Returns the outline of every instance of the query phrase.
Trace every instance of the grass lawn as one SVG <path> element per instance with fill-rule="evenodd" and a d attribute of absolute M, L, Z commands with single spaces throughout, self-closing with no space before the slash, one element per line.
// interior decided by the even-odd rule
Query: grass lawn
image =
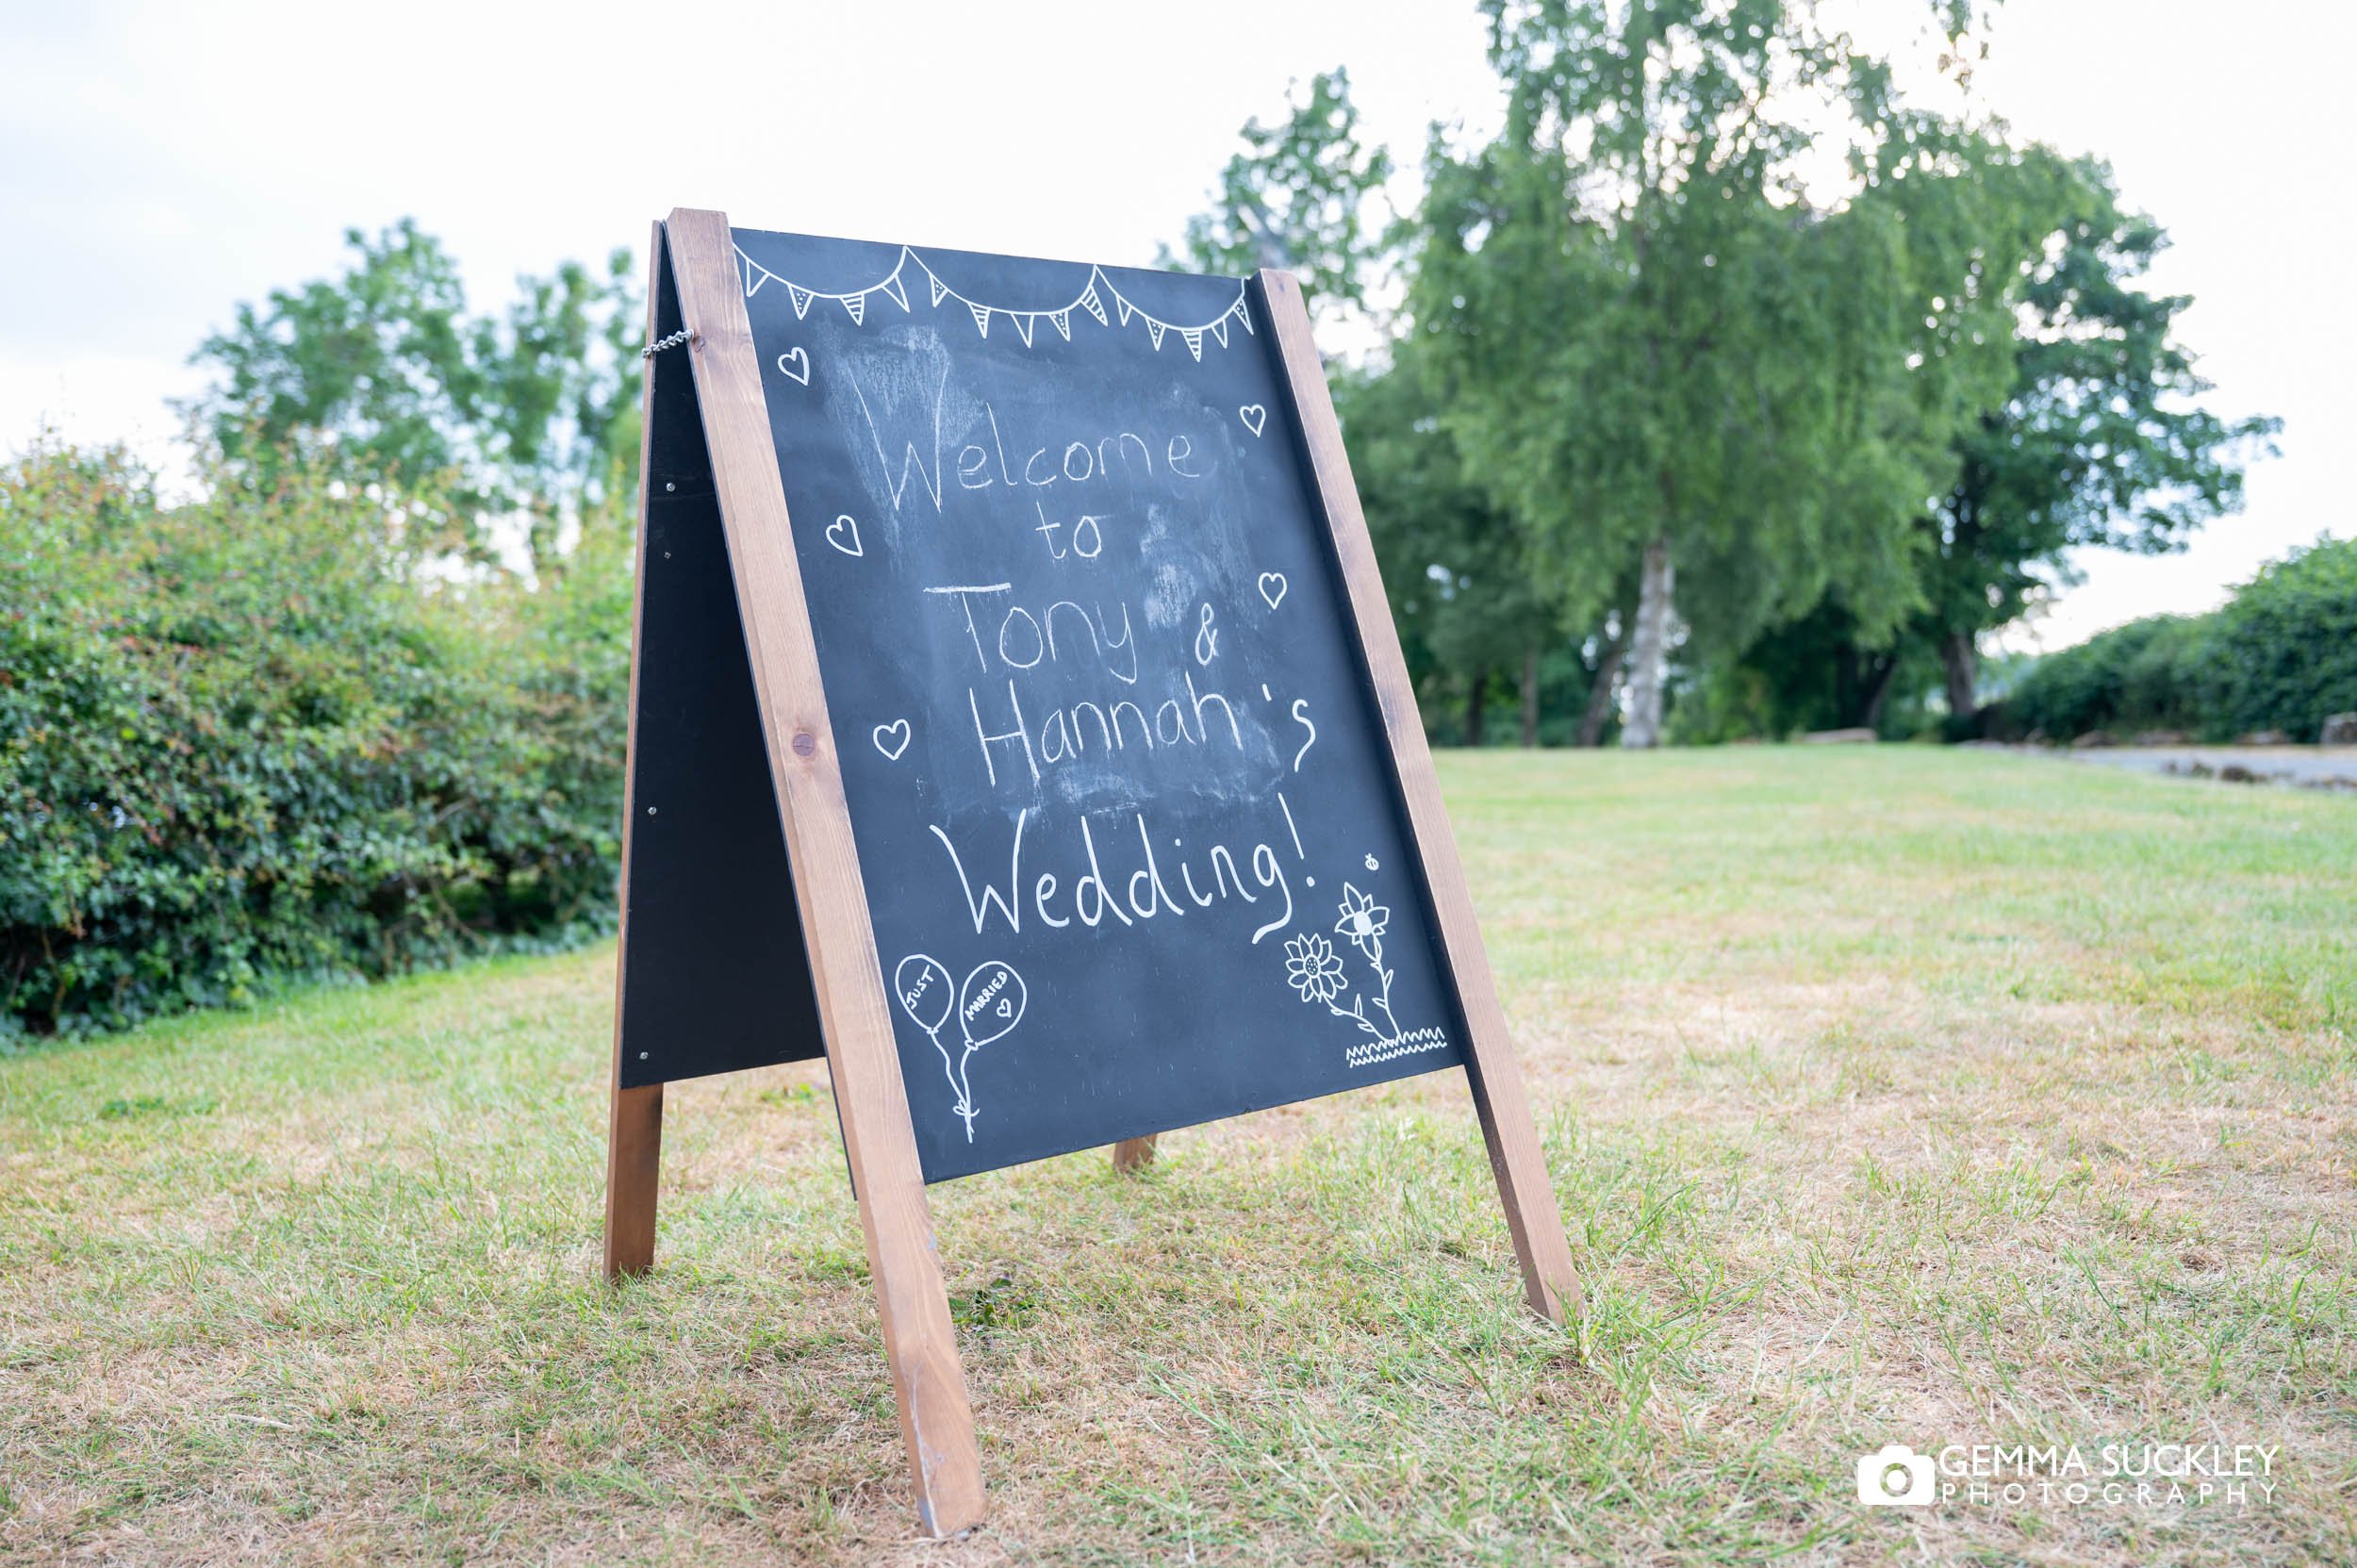
<path fill-rule="evenodd" d="M 1143 1180 L 1089 1153 L 947 1185 L 931 1195 L 995 1510 L 982 1533 L 948 1547 L 916 1542 L 866 1271 L 822 1068 L 770 1069 L 673 1090 L 657 1272 L 618 1291 L 597 1279 L 612 948 L 345 991 L 0 1060 L 0 1560 L 357 1562 L 2357 1562 L 2357 800 L 2149 778 L 2029 758 L 1889 748 L 1442 757 L 1442 773 L 1591 1299 L 1578 1340 L 1526 1316 L 1461 1077 L 1447 1074 L 1173 1135 Z M 2147 1443 L 2268 1444 L 2272 1497 L 1865 1509 L 1854 1463 L 1880 1444 Z"/>

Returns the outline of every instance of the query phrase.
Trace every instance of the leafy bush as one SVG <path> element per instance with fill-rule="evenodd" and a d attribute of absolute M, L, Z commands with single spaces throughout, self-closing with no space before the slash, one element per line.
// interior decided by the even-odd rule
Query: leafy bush
<path fill-rule="evenodd" d="M 2324 540 L 2266 568 L 2218 613 L 2221 684 L 2234 731 L 2276 729 L 2302 741 L 2316 741 L 2324 717 L 2357 710 L 2357 540 Z"/>
<path fill-rule="evenodd" d="M 2280 730 L 2299 740 L 2315 740 L 2324 716 L 2357 709 L 2357 541 L 2325 541 L 2266 568 L 2220 610 L 2200 618 L 2157 617 L 2132 622 L 2039 660 L 2023 676 L 2005 702 L 2010 726 L 2063 738 L 2095 731 L 2181 730 L 2216 741 L 2256 730 Z"/>
<path fill-rule="evenodd" d="M 2131 622 L 2038 660 L 2021 678 L 2006 701 L 2008 723 L 2062 739 L 2097 730 L 2150 727 L 2200 732 L 2217 724 L 2210 622 L 2206 619 L 2162 616 Z"/>
<path fill-rule="evenodd" d="M 562 942 L 611 923 L 627 684 L 628 567 L 618 527 L 592 529 L 567 577 L 543 588 L 437 576 L 430 558 L 404 544 L 404 523 L 422 511 L 349 491 L 314 471 L 286 472 L 267 494 L 212 473 L 206 500 L 164 505 L 148 476 L 118 454 L 40 449 L 0 472 L 0 1032 L 118 1027 L 161 1012 L 247 1002 L 271 976 L 378 975 L 498 946 Z"/>

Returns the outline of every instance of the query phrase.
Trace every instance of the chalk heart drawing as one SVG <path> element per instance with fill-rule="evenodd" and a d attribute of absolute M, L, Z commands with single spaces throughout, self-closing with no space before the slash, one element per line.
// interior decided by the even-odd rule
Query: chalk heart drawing
<path fill-rule="evenodd" d="M 913 734 L 910 722 L 904 718 L 886 725 L 875 726 L 871 737 L 877 749 L 888 760 L 897 761 L 908 747 Z"/>
<path fill-rule="evenodd" d="M 1277 572 L 1264 572 L 1260 575 L 1258 582 L 1259 592 L 1272 612 L 1277 607 L 1285 596 L 1289 586 L 1285 575 Z"/>
<path fill-rule="evenodd" d="M 838 516 L 828 529 L 826 535 L 827 541 L 841 553 L 855 558 L 864 556 L 864 550 L 855 519 L 847 513 Z"/>
<path fill-rule="evenodd" d="M 1252 435 L 1258 437 L 1261 436 L 1267 417 L 1265 406 L 1259 404 L 1247 404 L 1239 407 L 1238 412 L 1241 421 Z"/>
<path fill-rule="evenodd" d="M 777 363 L 782 373 L 798 384 L 807 387 L 811 377 L 811 366 L 806 351 L 802 348 L 797 347 L 779 356 Z"/>

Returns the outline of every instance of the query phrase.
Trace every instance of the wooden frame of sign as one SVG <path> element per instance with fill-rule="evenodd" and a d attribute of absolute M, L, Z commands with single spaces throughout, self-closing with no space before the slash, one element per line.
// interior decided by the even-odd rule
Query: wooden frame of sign
<path fill-rule="evenodd" d="M 649 340 L 683 332 L 695 404 L 727 553 L 804 951 L 781 961 L 806 962 L 868 1257 L 918 1514 L 929 1535 L 950 1536 L 981 1522 L 986 1505 L 974 1428 L 924 1190 L 925 1183 L 839 756 L 731 227 L 723 213 L 681 208 L 654 228 Z M 1294 413 L 1343 586 L 1352 637 L 1362 655 L 1469 1039 L 1464 1062 L 1530 1309 L 1558 1325 L 1578 1309 L 1579 1290 L 1543 1155 L 1475 919 L 1299 288 L 1289 274 L 1264 270 L 1249 285 Z M 652 1263 L 663 1084 L 629 1082 L 618 981 L 604 1262 L 610 1278 L 639 1272 Z M 629 820 L 624 854 L 623 973 L 629 972 L 632 859 L 640 815 L 659 808 L 637 799 L 642 749 L 657 742 L 641 729 L 641 668 L 648 652 L 648 553 L 659 504 L 695 499 L 701 471 L 684 481 L 655 471 L 660 360 L 648 380 L 637 620 L 635 631 Z M 1152 1137 L 1123 1139 L 1113 1158 L 1126 1170 L 1152 1159 Z"/>

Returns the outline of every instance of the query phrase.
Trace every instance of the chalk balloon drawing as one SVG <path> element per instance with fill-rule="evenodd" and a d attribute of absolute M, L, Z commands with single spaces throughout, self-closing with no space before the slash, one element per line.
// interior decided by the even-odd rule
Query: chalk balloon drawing
<path fill-rule="evenodd" d="M 894 991 L 904 1010 L 929 1037 L 941 1059 L 960 1114 L 966 1116 L 970 1142 L 971 1123 L 965 1095 L 940 1034 L 956 1005 L 955 982 L 945 966 L 926 954 L 912 954 L 902 960 L 894 972 Z"/>
<path fill-rule="evenodd" d="M 992 959 L 977 966 L 960 985 L 939 961 L 922 953 L 906 956 L 894 971 L 894 991 L 905 1012 L 928 1036 L 940 1058 L 953 1098 L 953 1113 L 963 1120 L 968 1144 L 973 1141 L 976 1110 L 970 1088 L 968 1065 L 973 1053 L 1003 1037 L 1020 1022 L 1027 1003 L 1027 989 L 1018 973 L 1003 962 Z M 958 1021 L 961 1048 L 954 1059 L 942 1035 L 953 1014 Z"/>
<path fill-rule="evenodd" d="M 1020 1019 L 1028 998 L 1023 981 L 1009 966 L 996 960 L 981 964 L 968 975 L 961 989 L 959 1010 L 961 1022 L 969 1050 L 987 1046 L 1010 1032 Z"/>

